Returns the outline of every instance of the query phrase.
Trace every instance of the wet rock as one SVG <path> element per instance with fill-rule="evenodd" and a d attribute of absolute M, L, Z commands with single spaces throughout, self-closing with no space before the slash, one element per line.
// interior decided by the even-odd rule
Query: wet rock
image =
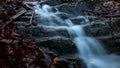
<path fill-rule="evenodd" d="M 38 44 L 40 47 L 44 47 L 50 49 L 48 50 L 53 51 L 60 55 L 70 54 L 75 53 L 76 53 L 76 47 L 74 43 L 73 43 L 71 39 L 63 37 L 58 36 L 54 37 L 45 37 L 47 38 L 36 39 L 37 46 Z"/>
<path fill-rule="evenodd" d="M 3 10 L 4 10 L 0 5 L 0 11 Z"/>
<path fill-rule="evenodd" d="M 67 14 L 77 15 L 77 11 L 75 11 L 74 6 L 70 6 L 67 4 L 60 4 L 62 5 L 57 5 L 56 8 L 59 8 L 57 9 L 61 12 L 69 13 Z"/>
<path fill-rule="evenodd" d="M 86 23 L 84 18 L 74 17 L 73 17 L 69 19 L 76 25 L 85 24 L 89 23 L 87 21 Z"/>
<path fill-rule="evenodd" d="M 61 4 L 60 1 L 61 0 L 47 0 L 40 3 L 42 5 L 47 4 L 51 6 L 53 6 Z"/>
<path fill-rule="evenodd" d="M 120 34 L 120 19 L 118 18 L 114 18 L 113 17 L 112 22 L 111 24 L 114 29 L 114 33 L 118 32 L 117 33 L 119 32 Z"/>
<path fill-rule="evenodd" d="M 86 33 L 86 35 L 91 36 L 97 37 L 101 36 L 105 36 L 110 35 L 111 31 L 110 27 L 107 25 L 103 25 L 105 24 L 97 23 L 99 24 L 95 24 L 84 26 L 84 29 Z"/>
<path fill-rule="evenodd" d="M 56 66 L 56 68 L 87 68 L 86 65 L 82 59 L 76 56 L 66 56 L 62 57 L 59 57 L 58 63 L 54 66 Z"/>
<path fill-rule="evenodd" d="M 66 59 L 62 58 L 60 59 L 59 59 L 55 65 L 55 68 L 70 68 L 69 65 L 68 61 Z"/>
<path fill-rule="evenodd" d="M 78 16 L 79 15 L 81 15 L 81 11 L 87 9 L 88 9 L 88 4 L 85 2 L 83 2 L 77 5 L 72 5 L 64 3 L 56 6 L 56 8 L 58 8 L 60 12 L 64 12 Z"/>
<path fill-rule="evenodd" d="M 45 53 L 49 55 L 50 57 L 51 55 L 51 59 L 53 59 L 57 56 L 59 55 L 55 52 L 54 51 L 50 51 L 50 50 L 46 48 L 41 48 L 44 49 L 42 50 L 46 52 Z"/>
<path fill-rule="evenodd" d="M 98 39 L 103 45 L 103 46 L 109 54 L 116 54 L 120 55 L 120 45 L 119 47 L 120 43 L 120 33 L 116 33 L 118 34 L 108 35 L 110 36 L 103 36 L 95 38 Z"/>
<path fill-rule="evenodd" d="M 47 1 L 39 3 L 41 5 L 48 4 L 46 5 L 54 6 L 51 8 L 59 8 L 57 9 L 61 12 L 64 12 L 70 14 L 77 15 L 77 16 L 82 12 L 80 11 L 84 10 L 88 9 L 88 4 L 85 2 L 83 2 L 76 6 L 74 5 L 72 6 L 66 3 L 62 3 L 61 5 L 61 1 L 57 0 L 52 1 L 54 0 L 49 0 L 51 1 Z"/>
<path fill-rule="evenodd" d="M 64 20 L 65 19 L 70 19 L 68 18 L 73 17 L 73 15 L 62 12 L 57 13 L 55 14 Z"/>
<path fill-rule="evenodd" d="M 96 21 L 94 20 L 98 20 L 100 19 L 94 16 L 86 16 L 89 20 L 91 22 Z"/>
<path fill-rule="evenodd" d="M 101 43 L 105 46 L 104 47 L 109 54 L 116 54 L 120 55 L 120 45 L 119 47 L 120 43 L 120 36 L 118 37 L 114 38 L 116 37 L 108 38 L 104 38 L 100 39 Z"/>
<path fill-rule="evenodd" d="M 89 3 L 83 2 L 82 2 L 76 6 L 75 7 L 75 11 L 80 12 L 83 10 L 85 10 L 89 8 Z"/>
<path fill-rule="evenodd" d="M 47 27 L 49 28 L 43 27 L 37 26 L 39 27 L 35 27 L 23 28 L 19 28 L 19 32 L 21 32 L 21 34 L 26 35 L 24 34 L 28 34 L 36 38 L 47 37 L 61 36 L 66 37 L 70 37 L 69 34 L 66 29 L 57 29 L 51 28 Z"/>
<path fill-rule="evenodd" d="M 83 20 L 84 22 L 84 19 L 80 18 L 82 19 L 72 18 L 71 19 L 71 20 L 74 24 L 79 25 L 80 25 Z"/>
<path fill-rule="evenodd" d="M 80 25 L 87 24 L 97 19 L 96 18 L 96 17 L 89 16 L 83 17 L 85 16 L 79 16 L 75 17 L 72 17 L 68 18 L 72 21 L 72 23 L 76 25 Z M 89 22 L 84 21 L 87 20 Z"/>

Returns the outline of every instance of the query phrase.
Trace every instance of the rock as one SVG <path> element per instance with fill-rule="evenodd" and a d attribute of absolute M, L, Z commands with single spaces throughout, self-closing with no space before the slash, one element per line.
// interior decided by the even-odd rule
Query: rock
<path fill-rule="evenodd" d="M 114 28 L 114 31 L 118 33 L 119 32 L 120 34 L 120 19 L 118 18 L 113 18 L 112 21 L 112 23 L 111 23 Z"/>
<path fill-rule="evenodd" d="M 78 15 L 77 12 L 76 10 L 75 12 L 74 6 L 70 6 L 67 4 L 62 4 L 60 5 L 54 6 L 59 9 L 58 10 L 61 12 L 63 12 L 74 15 Z"/>
<path fill-rule="evenodd" d="M 79 4 L 75 6 L 76 5 L 71 5 L 64 3 L 56 6 L 56 8 L 58 8 L 60 12 L 64 12 L 78 16 L 79 15 L 81 15 L 81 11 L 87 9 L 88 9 L 88 4 L 85 2 L 83 2 Z"/>
<path fill-rule="evenodd" d="M 61 4 L 59 0 L 46 0 L 48 1 L 44 1 L 40 3 L 42 5 L 47 4 L 51 6 L 53 6 Z"/>
<path fill-rule="evenodd" d="M 90 20 L 88 21 L 92 22 L 99 19 L 100 18 L 98 18 L 94 16 L 85 16 Z"/>
<path fill-rule="evenodd" d="M 0 11 L 4 10 L 0 5 Z"/>
<path fill-rule="evenodd" d="M 72 17 L 68 18 L 76 25 L 78 25 L 83 24 L 81 25 L 85 24 L 85 25 L 94 21 L 98 19 L 97 18 L 93 16 L 85 16 L 81 15 L 76 17 Z M 85 20 L 86 20 L 86 21 L 85 22 Z"/>
<path fill-rule="evenodd" d="M 85 20 L 81 18 L 77 19 L 79 18 L 72 18 L 70 19 L 74 24 L 79 25 L 80 25 L 82 21 L 83 21 Z"/>
<path fill-rule="evenodd" d="M 80 12 L 83 10 L 85 10 L 89 8 L 89 3 L 83 2 L 82 2 L 75 7 L 75 11 Z"/>
<path fill-rule="evenodd" d="M 40 26 L 36 27 L 38 26 L 34 27 L 24 28 L 19 28 L 19 33 L 20 31 L 22 35 L 23 33 L 23 35 L 28 34 L 36 38 L 47 37 L 61 36 L 70 38 L 69 34 L 66 29 L 60 29 L 48 28 L 50 27 L 46 28 L 48 27 L 42 27 Z"/>
<path fill-rule="evenodd" d="M 86 65 L 82 59 L 74 55 L 75 56 L 65 56 L 59 57 L 58 63 L 54 66 L 56 66 L 56 68 L 87 68 Z"/>
<path fill-rule="evenodd" d="M 55 65 L 55 68 L 70 68 L 69 65 L 68 61 L 66 59 L 62 58 L 63 59 L 59 59 Z"/>
<path fill-rule="evenodd" d="M 62 3 L 67 3 L 78 2 L 78 0 L 58 0 Z"/>
<path fill-rule="evenodd" d="M 57 36 L 55 37 L 50 37 L 38 39 L 36 39 L 37 46 L 38 45 L 41 47 L 47 48 L 51 51 L 53 51 L 60 55 L 70 54 L 75 53 L 76 53 L 76 47 L 74 43 L 73 43 L 71 39 L 63 37 Z"/>
<path fill-rule="evenodd" d="M 95 38 L 98 39 L 103 45 L 103 46 L 109 54 L 116 54 L 120 55 L 120 45 L 119 47 L 120 43 L 120 33 L 118 33 L 113 35 L 107 36 L 103 36 Z"/>
<path fill-rule="evenodd" d="M 75 44 L 73 44 L 72 40 L 70 38 L 69 34 L 66 29 L 57 29 L 49 28 L 43 27 L 45 28 L 41 27 L 32 27 L 28 28 L 21 28 L 20 27 L 19 32 L 22 32 L 20 33 L 24 35 L 28 34 L 35 38 L 37 45 L 41 47 L 47 48 L 51 51 L 55 52 L 57 54 L 63 55 L 61 54 L 75 53 L 76 52 L 76 48 Z"/>
<path fill-rule="evenodd" d="M 87 17 L 81 16 L 76 16 L 78 17 L 73 17 L 69 19 L 76 25 L 85 24 L 89 23 L 89 19 L 85 18 Z M 86 20 L 87 20 L 87 21 L 86 22 Z"/>
<path fill-rule="evenodd" d="M 95 24 L 84 26 L 84 29 L 86 33 L 86 35 L 91 36 L 97 37 L 101 36 L 105 36 L 110 35 L 111 31 L 109 30 L 111 30 L 109 26 L 107 25 L 103 25 L 105 24 L 97 23 L 99 24 Z"/>
<path fill-rule="evenodd" d="M 48 50 L 44 50 L 45 48 L 42 49 L 46 52 L 46 55 L 47 53 L 50 57 L 51 55 L 51 59 L 56 58 L 54 57 L 58 56 L 58 54 L 54 52 L 47 49 Z"/>
<path fill-rule="evenodd" d="M 119 47 L 120 43 L 120 35 L 119 37 L 113 38 L 107 38 L 103 39 L 105 38 L 99 40 L 101 41 L 101 43 L 105 46 L 103 46 L 107 51 L 109 54 L 116 54 L 120 55 L 120 45 Z"/>
<path fill-rule="evenodd" d="M 57 14 L 56 12 L 56 15 L 63 19 L 70 19 L 68 18 L 73 17 L 73 15 L 62 12 L 58 12 Z"/>

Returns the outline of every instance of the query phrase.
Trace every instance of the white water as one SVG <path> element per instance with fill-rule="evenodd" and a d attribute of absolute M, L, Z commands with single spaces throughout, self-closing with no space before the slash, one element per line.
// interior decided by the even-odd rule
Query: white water
<path fill-rule="evenodd" d="M 119 56 L 115 55 L 108 55 L 105 50 L 102 46 L 96 39 L 89 37 L 86 36 L 83 30 L 83 25 L 74 25 L 72 21 L 69 19 L 64 20 L 58 16 L 54 14 L 56 13 L 54 12 L 52 12 L 52 10 L 50 6 L 46 5 L 45 5 L 40 8 L 40 5 L 36 5 L 35 7 L 35 11 L 37 15 L 39 15 L 42 19 L 44 23 L 44 20 L 48 20 L 47 22 L 48 24 L 42 26 L 48 26 L 52 28 L 60 29 L 63 28 L 67 29 L 70 35 L 72 36 L 73 40 L 73 41 L 76 45 L 78 50 L 78 54 L 85 62 L 88 68 L 120 68 L 120 61 Z M 82 24 L 89 24 L 89 20 L 85 17 L 83 16 L 79 16 L 75 18 L 80 18 L 85 19 L 82 22 Z M 59 24 L 67 24 L 67 26 L 59 26 Z M 54 22 L 56 21 L 60 22 L 58 23 Z"/>
<path fill-rule="evenodd" d="M 61 18 L 56 15 L 57 12 L 53 12 L 52 8 L 51 7 L 47 5 L 43 5 L 42 7 L 39 5 L 37 5 L 33 8 L 35 8 L 35 13 L 39 15 L 41 19 L 41 22 L 44 23 L 46 24 L 44 25 L 54 26 L 63 24 L 64 22 Z M 57 7 L 56 10 L 57 11 L 58 11 Z M 41 7 L 41 8 L 40 9 L 40 7 Z M 57 23 L 56 24 L 56 22 L 57 22 Z"/>

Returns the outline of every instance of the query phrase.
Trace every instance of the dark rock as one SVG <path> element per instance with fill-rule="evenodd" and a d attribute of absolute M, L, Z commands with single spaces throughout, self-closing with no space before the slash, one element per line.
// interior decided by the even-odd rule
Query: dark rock
<path fill-rule="evenodd" d="M 79 16 L 77 17 L 73 17 L 69 19 L 76 25 L 85 24 L 89 23 L 85 21 L 85 18 L 80 18 Z M 87 19 L 87 18 L 86 17 L 86 19 Z"/>
<path fill-rule="evenodd" d="M 0 5 L 0 11 L 4 10 Z"/>
<path fill-rule="evenodd" d="M 69 65 L 68 61 L 64 58 L 60 58 L 57 62 L 57 64 L 55 64 L 55 68 L 70 68 Z"/>
<path fill-rule="evenodd" d="M 58 12 L 60 13 L 56 13 L 56 15 L 63 19 L 67 19 L 71 17 L 73 17 L 73 15 L 62 12 Z"/>
<path fill-rule="evenodd" d="M 38 39 L 36 41 L 37 45 L 41 46 L 39 47 L 44 47 L 50 49 L 48 50 L 53 51 L 60 55 L 69 54 L 76 53 L 76 49 L 77 50 L 75 45 L 72 41 L 71 39 L 63 37 L 59 37 L 57 36 L 55 37 L 50 37 Z"/>
<path fill-rule="evenodd" d="M 78 16 L 81 15 L 82 11 L 86 9 L 88 9 L 88 4 L 84 2 L 77 5 L 78 6 L 67 4 L 66 3 L 55 6 L 55 7 L 59 9 L 60 12 L 64 12 L 70 14 Z"/>
<path fill-rule="evenodd" d="M 95 24 L 89 25 L 84 27 L 84 29 L 86 33 L 86 35 L 91 36 L 97 37 L 101 36 L 105 36 L 110 35 L 111 31 L 110 27 L 107 25 L 103 25 L 105 24 L 97 23 L 99 24 Z"/>
<path fill-rule="evenodd" d="M 109 39 L 106 38 L 100 39 L 101 43 L 105 46 L 103 46 L 107 51 L 109 54 L 114 54 L 112 53 L 120 55 L 120 45 L 119 47 L 120 43 L 120 37 L 115 37 L 117 38 L 111 37 L 113 38 L 107 38 Z"/>
<path fill-rule="evenodd" d="M 56 68 L 83 68 L 87 68 L 85 62 L 80 58 L 74 55 L 75 56 L 70 56 L 58 57 L 60 58 L 57 64 L 56 63 Z M 64 63 L 64 64 L 63 65 L 63 63 Z M 65 66 L 66 66 L 67 67 L 65 67 Z"/>
<path fill-rule="evenodd" d="M 40 3 L 40 5 L 49 4 L 47 5 L 53 6 L 61 4 L 62 3 L 58 0 L 46 0 L 48 1 L 44 1 Z"/>
<path fill-rule="evenodd" d="M 19 28 L 19 32 L 21 32 L 21 34 L 26 35 L 24 34 L 28 34 L 32 36 L 37 38 L 46 37 L 50 37 L 59 36 L 70 37 L 69 34 L 66 29 L 60 29 L 48 28 L 37 26 L 39 27 L 35 27 L 23 28 Z"/>
<path fill-rule="evenodd" d="M 120 19 L 118 18 L 113 18 L 112 21 L 111 25 L 114 29 L 114 31 L 118 33 L 119 32 L 120 34 Z"/>
<path fill-rule="evenodd" d="M 47 49 L 48 50 L 44 50 L 45 48 L 42 49 L 47 53 L 45 54 L 47 54 L 52 57 L 50 58 L 53 59 L 57 56 L 59 55 L 55 52 L 51 51 Z"/>
<path fill-rule="evenodd" d="M 83 2 L 82 2 L 75 7 L 75 11 L 80 12 L 83 10 L 85 10 L 89 8 L 89 3 Z"/>
<path fill-rule="evenodd" d="M 79 25 L 80 25 L 83 20 L 84 22 L 84 19 L 80 18 L 81 19 L 76 18 L 72 18 L 71 20 L 74 24 Z"/>
<path fill-rule="evenodd" d="M 60 0 L 61 3 L 70 3 L 77 2 L 79 0 Z"/>
<path fill-rule="evenodd" d="M 74 6 L 70 6 L 67 4 L 60 4 L 62 5 L 58 5 L 57 4 L 56 9 L 57 7 L 60 12 L 63 12 L 74 15 L 78 15 L 76 9 L 75 11 Z"/>

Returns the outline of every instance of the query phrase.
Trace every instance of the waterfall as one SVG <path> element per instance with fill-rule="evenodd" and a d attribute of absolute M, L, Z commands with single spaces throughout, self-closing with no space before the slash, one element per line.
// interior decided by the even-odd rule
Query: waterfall
<path fill-rule="evenodd" d="M 119 56 L 115 55 L 111 55 L 107 54 L 105 50 L 102 46 L 96 39 L 86 36 L 84 31 L 83 29 L 83 25 L 85 24 L 89 24 L 89 20 L 85 17 L 83 16 L 79 16 L 75 18 L 81 18 L 85 20 L 82 21 L 82 25 L 76 25 L 69 19 L 64 20 L 58 16 L 54 14 L 57 12 L 53 12 L 51 7 L 47 5 L 39 6 L 41 5 L 36 5 L 35 8 L 35 13 L 41 17 L 42 22 L 46 22 L 44 21 L 47 20 L 46 24 L 47 22 L 46 26 L 51 26 L 53 28 L 63 28 L 67 29 L 72 38 L 74 43 L 75 43 L 78 50 L 78 56 L 84 60 L 88 68 L 120 68 L 120 61 Z M 65 27 L 61 27 L 60 25 L 61 24 Z M 40 21 L 39 24 L 41 24 L 42 25 Z M 64 25 L 66 24 L 67 26 Z"/>
<path fill-rule="evenodd" d="M 54 12 L 53 11 L 51 7 L 47 5 L 43 5 L 42 7 L 38 4 L 34 7 L 35 9 L 35 13 L 38 14 L 41 19 L 41 21 L 43 24 L 43 25 L 56 26 L 64 23 L 64 22 L 61 18 L 56 15 L 56 13 L 58 12 L 58 8 L 57 10 L 57 8 L 54 9 L 57 11 L 57 12 Z M 49 23 L 48 24 L 48 22 L 49 22 Z M 59 23 L 59 24 L 58 25 L 58 23 Z"/>

